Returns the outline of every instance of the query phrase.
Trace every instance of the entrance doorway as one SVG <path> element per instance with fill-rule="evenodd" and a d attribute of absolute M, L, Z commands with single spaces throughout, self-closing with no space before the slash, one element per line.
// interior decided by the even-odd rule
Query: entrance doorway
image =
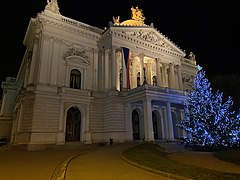
<path fill-rule="evenodd" d="M 81 113 L 77 107 L 71 107 L 67 112 L 66 127 L 65 142 L 67 142 L 80 141 L 81 127 Z"/>
<path fill-rule="evenodd" d="M 132 133 L 133 137 L 133 140 L 140 140 L 140 128 L 139 119 L 139 115 L 137 111 L 135 110 L 133 110 L 132 113 L 132 129 L 133 135 Z"/>

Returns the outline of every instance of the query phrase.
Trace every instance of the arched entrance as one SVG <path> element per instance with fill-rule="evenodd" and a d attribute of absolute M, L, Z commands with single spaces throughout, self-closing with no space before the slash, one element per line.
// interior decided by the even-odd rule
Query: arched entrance
<path fill-rule="evenodd" d="M 133 140 L 140 140 L 140 129 L 139 116 L 138 112 L 135 110 L 133 110 L 132 113 L 132 126 Z"/>
<path fill-rule="evenodd" d="M 159 111 L 155 110 L 153 110 L 152 113 L 152 120 L 153 128 L 154 138 L 155 140 L 162 139 L 163 139 L 163 126 L 161 118 Z"/>
<path fill-rule="evenodd" d="M 81 113 L 77 107 L 71 107 L 67 112 L 66 125 L 65 142 L 67 142 L 80 141 L 81 127 Z"/>

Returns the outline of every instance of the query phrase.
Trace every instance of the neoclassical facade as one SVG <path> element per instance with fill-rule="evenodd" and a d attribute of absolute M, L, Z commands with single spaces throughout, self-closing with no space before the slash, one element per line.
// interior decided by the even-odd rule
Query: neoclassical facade
<path fill-rule="evenodd" d="M 191 89 L 192 83 L 197 71 L 196 62 L 193 57 L 186 58 L 186 53 L 151 25 L 144 24 L 145 19 L 141 9 L 131 7 L 132 18 L 120 23 L 120 17 L 114 17 L 113 22 L 109 21 L 108 28 L 102 29 L 71 19 L 60 14 L 57 1 L 49 0 L 46 5 L 45 10 L 30 20 L 24 40 L 26 50 L 17 77 L 9 79 L 2 83 L 3 94 L 0 118 L 0 137 L 6 137 L 11 145 L 25 145 L 29 150 L 43 148 L 49 145 L 63 145 L 69 142 L 93 143 L 108 142 L 110 137 L 115 142 L 142 140 L 146 141 L 177 140 L 184 133 L 175 126 L 183 116 L 182 112 L 183 106 L 187 99 L 187 91 Z"/>

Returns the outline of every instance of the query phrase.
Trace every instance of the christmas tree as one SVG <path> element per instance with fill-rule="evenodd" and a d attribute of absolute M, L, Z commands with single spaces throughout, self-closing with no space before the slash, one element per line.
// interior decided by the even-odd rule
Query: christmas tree
<path fill-rule="evenodd" d="M 188 101 L 185 105 L 184 111 L 185 117 L 177 126 L 182 129 L 186 132 L 186 136 L 183 137 L 183 143 L 188 146 L 195 147 L 199 146 L 202 147 L 228 147 L 239 146 L 240 142 L 240 116 L 238 115 L 236 116 L 234 111 L 230 111 L 233 104 L 233 101 L 231 97 L 228 97 L 227 101 L 223 102 L 223 93 L 218 91 L 217 90 L 214 94 L 211 88 L 207 78 L 205 78 L 205 71 L 202 69 L 198 71 L 198 72 L 194 80 L 194 84 L 193 89 L 188 95 Z"/>

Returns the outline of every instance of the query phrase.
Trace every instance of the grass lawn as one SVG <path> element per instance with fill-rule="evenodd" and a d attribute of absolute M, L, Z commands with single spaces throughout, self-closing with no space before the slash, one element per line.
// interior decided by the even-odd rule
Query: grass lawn
<path fill-rule="evenodd" d="M 237 151 L 237 149 L 233 150 L 221 151 L 215 152 L 214 151 L 213 156 L 221 160 L 237 164 L 238 165 L 240 165 L 240 147 Z"/>
<path fill-rule="evenodd" d="M 203 180 L 224 180 L 229 179 L 234 180 L 238 180 L 240 179 L 240 175 L 238 174 L 234 174 L 221 172 L 207 169 L 190 165 L 188 165 L 169 159 L 167 155 L 168 155 L 158 144 L 150 143 L 143 143 L 135 146 L 125 151 L 122 155 L 126 158 L 138 164 L 155 169 L 161 171 L 168 173 L 172 173 L 176 175 L 183 176 L 189 178 Z M 226 155 L 222 156 L 220 152 L 215 154 L 216 157 L 220 159 L 218 156 L 220 156 L 226 158 Z M 230 152 L 230 154 L 235 154 L 235 151 L 234 153 Z M 236 155 L 239 157 L 239 154 Z M 240 153 L 240 151 L 237 152 Z"/>

